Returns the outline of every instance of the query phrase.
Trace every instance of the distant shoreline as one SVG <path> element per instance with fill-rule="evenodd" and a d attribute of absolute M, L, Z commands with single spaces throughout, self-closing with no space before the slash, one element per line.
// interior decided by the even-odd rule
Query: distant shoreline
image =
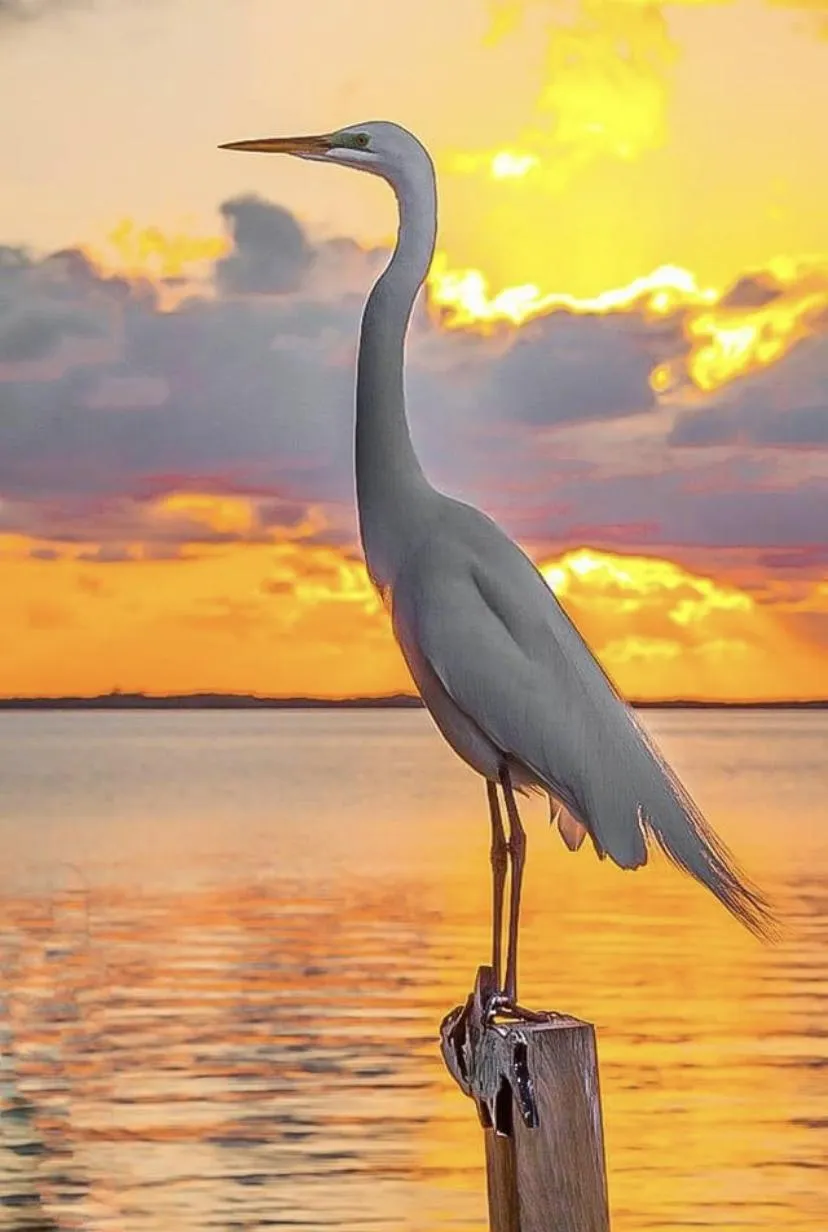
<path fill-rule="evenodd" d="M 0 697 L 0 711 L 69 710 L 243 710 L 258 709 L 285 710 L 341 710 L 420 709 L 423 705 L 419 698 L 408 694 L 397 694 L 379 697 L 354 697 L 339 699 L 311 697 L 280 697 L 245 694 L 206 692 L 172 695 L 115 692 L 96 696 L 16 697 Z M 658 700 L 631 700 L 634 709 L 727 710 L 828 710 L 828 699 L 810 700 L 711 701 L 675 698 Z"/>

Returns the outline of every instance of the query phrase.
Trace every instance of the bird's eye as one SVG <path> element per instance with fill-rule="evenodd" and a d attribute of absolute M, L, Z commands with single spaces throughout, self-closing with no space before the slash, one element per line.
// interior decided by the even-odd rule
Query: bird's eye
<path fill-rule="evenodd" d="M 364 149 L 368 147 L 369 141 L 369 135 L 366 133 L 358 133 L 355 137 L 355 143 L 358 148 Z"/>

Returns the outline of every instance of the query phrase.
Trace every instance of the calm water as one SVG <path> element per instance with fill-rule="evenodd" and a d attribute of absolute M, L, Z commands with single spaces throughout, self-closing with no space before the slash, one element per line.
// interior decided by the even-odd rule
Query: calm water
<path fill-rule="evenodd" d="M 488 957 L 488 833 L 483 788 L 444 748 L 422 712 L 0 715 L 0 885 L 2 892 L 0 1226 L 156 1232 L 267 1227 L 438 1232 L 486 1227 L 481 1146 L 473 1110 L 445 1076 L 434 1039 L 441 1016 L 464 997 L 477 963 Z M 529 841 L 521 999 L 591 1019 L 598 1032 L 614 1232 L 696 1228 L 825 1232 L 828 1222 L 828 714 L 649 713 L 648 722 L 721 833 L 781 903 L 789 933 L 776 948 L 761 947 L 694 885 L 664 864 L 631 875 L 564 850 L 538 801 L 526 806 Z"/>

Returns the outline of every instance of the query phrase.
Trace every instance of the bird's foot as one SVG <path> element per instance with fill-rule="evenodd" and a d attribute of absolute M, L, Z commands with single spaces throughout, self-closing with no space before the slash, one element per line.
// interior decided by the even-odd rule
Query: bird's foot
<path fill-rule="evenodd" d="M 485 1009 L 485 1021 L 489 1026 L 499 1017 L 509 1018 L 513 1020 L 531 1022 L 545 1022 L 550 1021 L 554 1018 L 554 1014 L 550 1012 L 536 1012 L 521 1006 L 512 998 L 502 992 L 496 992 L 488 999 Z"/>
<path fill-rule="evenodd" d="M 442 1054 L 450 1073 L 464 1093 L 475 1101 L 480 1121 L 484 1128 L 494 1128 L 499 1133 L 511 1133 L 512 1101 L 524 1124 L 530 1128 L 538 1126 L 538 1116 L 531 1074 L 528 1067 L 526 1038 L 521 1025 L 551 1021 L 556 1016 L 526 1010 L 498 989 L 492 966 L 478 969 L 474 989 L 463 1006 L 458 1006 L 445 1017 L 440 1030 Z M 512 1100 L 503 1098 L 504 1090 L 511 1091 Z M 496 1023 L 498 1015 L 504 1019 Z"/>

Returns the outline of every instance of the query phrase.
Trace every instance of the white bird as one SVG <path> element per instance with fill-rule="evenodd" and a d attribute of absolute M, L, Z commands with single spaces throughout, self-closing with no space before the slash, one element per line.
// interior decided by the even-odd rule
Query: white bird
<path fill-rule="evenodd" d="M 768 934 L 772 920 L 765 900 L 747 883 L 630 708 L 619 695 L 533 562 L 486 514 L 433 488 L 423 473 L 410 438 L 404 396 L 404 348 L 411 312 L 433 257 L 437 225 L 435 170 L 427 150 L 409 131 L 389 122 L 368 122 L 323 135 L 236 141 L 220 148 L 283 154 L 349 167 L 381 176 L 394 190 L 399 206 L 399 231 L 393 255 L 369 295 L 362 318 L 356 390 L 356 484 L 361 538 L 369 574 L 391 611 L 394 632 L 423 701 L 453 751 L 486 780 L 492 836 L 493 904 L 492 964 L 498 995 L 495 1008 L 516 1011 L 519 911 L 526 842 L 514 792 L 545 792 L 565 844 L 574 851 L 588 834 L 598 855 L 632 870 L 647 862 L 648 841 L 654 839 L 672 861 L 703 883 L 740 920 L 758 935 Z M 507 855 L 512 858 L 506 977 L 501 984 L 501 934 Z M 507 843 L 500 810 L 498 784 L 504 796 L 510 831 Z"/>

